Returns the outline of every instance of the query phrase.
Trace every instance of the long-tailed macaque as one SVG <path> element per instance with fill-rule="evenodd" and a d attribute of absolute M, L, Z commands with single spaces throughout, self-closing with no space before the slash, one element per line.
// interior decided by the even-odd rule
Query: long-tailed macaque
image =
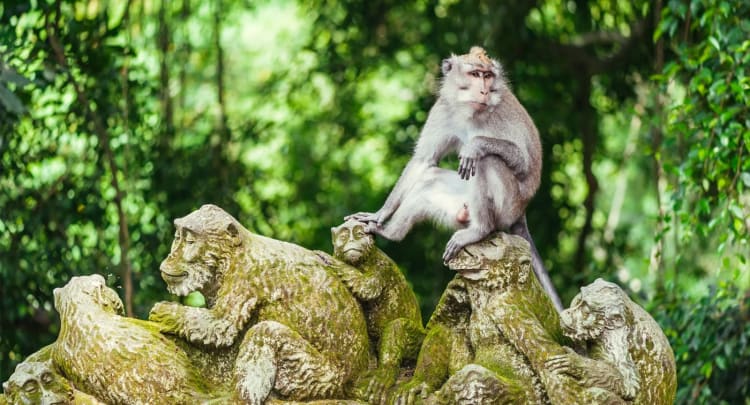
<path fill-rule="evenodd" d="M 562 311 L 562 305 L 543 264 L 526 225 L 525 210 L 540 185 L 542 161 L 542 149 L 538 131 L 531 118 L 509 88 L 500 63 L 490 58 L 482 47 L 473 47 L 469 54 L 452 56 L 442 62 L 443 80 L 437 101 L 431 109 L 411 159 L 382 207 L 375 213 L 358 213 L 346 217 L 368 223 L 368 231 L 395 241 L 402 240 L 415 224 L 429 219 L 455 230 L 443 253 L 443 261 L 449 261 L 462 247 L 480 240 L 497 230 L 507 230 L 525 238 L 532 247 L 534 272 L 558 309 Z M 448 154 L 457 151 L 461 162 L 457 171 L 439 168 L 439 161 Z"/>

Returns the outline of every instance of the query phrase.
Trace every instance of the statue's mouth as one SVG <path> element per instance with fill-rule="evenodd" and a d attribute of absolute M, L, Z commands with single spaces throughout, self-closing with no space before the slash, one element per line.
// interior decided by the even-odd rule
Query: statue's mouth
<path fill-rule="evenodd" d="M 453 270 L 460 274 L 464 278 L 471 280 L 475 280 L 483 277 L 484 274 L 487 269 L 479 268 L 453 268 Z"/>
<path fill-rule="evenodd" d="M 161 271 L 162 277 L 162 278 L 166 279 L 175 280 L 179 280 L 184 278 L 188 276 L 187 272 L 173 273 L 172 273 L 165 271 Z"/>

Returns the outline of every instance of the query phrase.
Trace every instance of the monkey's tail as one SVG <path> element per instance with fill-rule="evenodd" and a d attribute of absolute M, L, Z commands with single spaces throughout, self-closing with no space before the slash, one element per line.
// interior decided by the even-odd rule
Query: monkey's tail
<path fill-rule="evenodd" d="M 511 233 L 522 237 L 528 241 L 531 247 L 532 259 L 532 264 L 535 275 L 554 305 L 558 312 L 562 312 L 564 308 L 560 299 L 545 267 L 528 229 L 525 214 L 510 228 Z"/>

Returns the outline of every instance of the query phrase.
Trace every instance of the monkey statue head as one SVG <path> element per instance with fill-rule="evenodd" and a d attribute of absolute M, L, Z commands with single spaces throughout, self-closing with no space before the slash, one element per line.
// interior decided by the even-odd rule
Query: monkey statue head
<path fill-rule="evenodd" d="M 492 111 L 500 102 L 503 91 L 507 86 L 502 67 L 499 62 L 488 57 L 484 48 L 474 46 L 467 55 L 454 55 L 442 61 L 443 80 L 440 90 L 440 98 L 456 108 L 476 114 L 481 114 L 487 111 Z"/>
<path fill-rule="evenodd" d="M 559 316 L 564 335 L 578 341 L 590 341 L 598 339 L 605 330 L 612 330 L 623 328 L 631 317 L 628 305 L 629 299 L 622 289 L 615 284 L 599 278 L 590 285 L 582 287 L 580 293 L 574 297 L 569 308 L 563 311 Z"/>
<path fill-rule="evenodd" d="M 529 244 L 522 237 L 501 233 L 497 233 L 479 242 L 467 246 L 462 249 L 451 259 L 446 263 L 449 268 L 459 273 L 460 276 L 474 285 L 490 289 L 503 289 L 510 284 L 523 284 L 527 281 L 531 267 L 531 260 Z"/>
<path fill-rule="evenodd" d="M 210 291 L 218 282 L 238 251 L 237 247 L 242 244 L 241 232 L 246 231 L 238 221 L 218 206 L 207 204 L 186 216 L 175 220 L 174 223 L 176 230 L 170 253 L 160 266 L 160 271 L 170 293 L 183 296 L 195 291 L 200 291 L 209 301 L 215 292 Z"/>
<path fill-rule="evenodd" d="M 74 389 L 68 381 L 57 373 L 51 361 L 42 362 L 23 362 L 18 365 L 8 381 L 3 384 L 3 389 L 11 404 L 55 405 L 72 404 L 74 397 Z"/>
<path fill-rule="evenodd" d="M 55 308 L 62 316 L 66 316 L 74 312 L 78 306 L 89 306 L 94 305 L 111 314 L 124 315 L 124 307 L 122 301 L 115 291 L 107 287 L 104 277 L 98 274 L 72 277 L 66 285 L 53 290 Z"/>
<path fill-rule="evenodd" d="M 335 257 L 351 265 L 355 266 L 362 262 L 372 250 L 374 246 L 374 238 L 372 234 L 366 232 L 367 224 L 354 220 L 348 220 L 337 227 L 331 228 L 332 238 Z"/>

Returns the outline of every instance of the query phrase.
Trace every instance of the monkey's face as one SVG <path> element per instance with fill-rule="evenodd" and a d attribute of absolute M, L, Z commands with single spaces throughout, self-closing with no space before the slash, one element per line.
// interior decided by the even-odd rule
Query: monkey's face
<path fill-rule="evenodd" d="M 2 387 L 12 404 L 59 405 L 72 403 L 74 392 L 72 386 L 65 379 L 55 372 L 51 362 L 30 362 L 20 363 L 11 377 Z"/>
<path fill-rule="evenodd" d="M 374 239 L 372 235 L 367 233 L 365 229 L 366 224 L 354 220 L 350 220 L 339 226 L 331 229 L 335 257 L 351 265 L 356 265 L 361 262 L 371 250 L 374 245 Z"/>
<path fill-rule="evenodd" d="M 219 259 L 222 255 L 209 238 L 184 227 L 177 226 L 177 228 L 170 252 L 166 259 L 160 265 L 161 276 L 166 283 L 169 292 L 180 296 L 184 296 L 196 290 L 200 290 L 211 280 L 218 270 Z"/>
<path fill-rule="evenodd" d="M 583 341 L 595 340 L 606 330 L 612 330 L 626 326 L 626 318 L 629 313 L 626 302 L 627 297 L 620 287 L 615 284 L 601 279 L 598 279 L 590 285 L 582 287 L 580 293 L 574 297 L 570 307 L 562 312 L 560 316 L 563 333 L 574 340 Z"/>
<path fill-rule="evenodd" d="M 465 107 L 476 113 L 480 113 L 492 109 L 499 104 L 501 89 L 505 86 L 500 65 L 497 61 L 490 59 L 482 48 L 474 47 L 469 54 L 452 57 L 443 61 L 442 67 L 444 79 L 440 94 L 443 99 L 456 105 Z"/>

